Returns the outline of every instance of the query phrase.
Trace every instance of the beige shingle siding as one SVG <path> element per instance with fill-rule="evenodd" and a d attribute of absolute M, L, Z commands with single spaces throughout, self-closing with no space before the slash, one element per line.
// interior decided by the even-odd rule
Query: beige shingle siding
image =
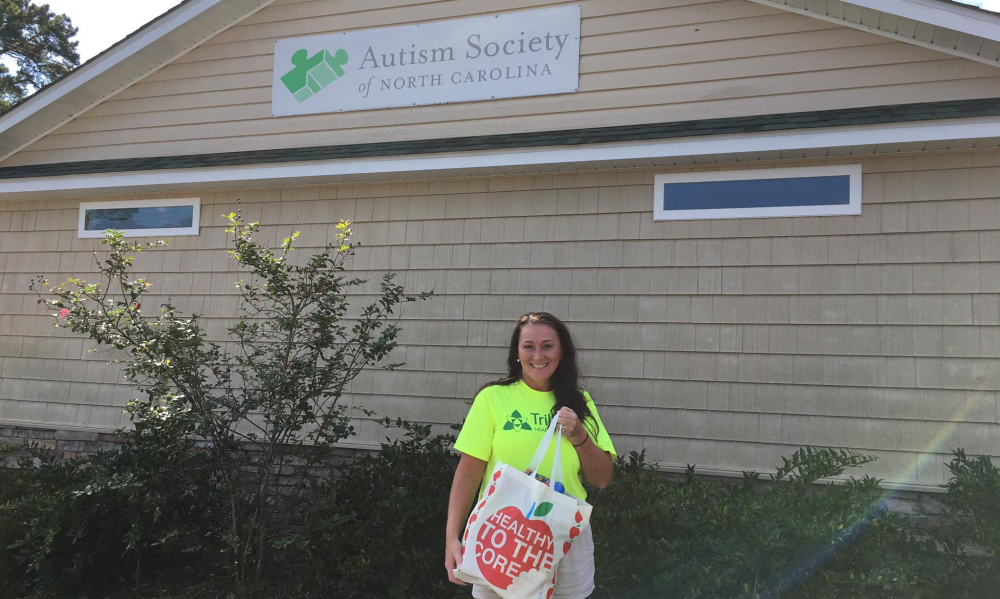
<path fill-rule="evenodd" d="M 1000 96 L 1000 81 L 995 68 L 867 33 L 741 0 L 589 0 L 582 2 L 580 91 L 573 94 L 370 111 L 272 118 L 270 110 L 274 41 L 288 37 L 398 25 L 555 5 L 551 0 L 449 1 L 387 1 L 374 8 L 340 0 L 301 2 L 280 0 L 4 161 L 5 166 L 53 162 L 221 152 L 237 149 L 264 149 L 421 139 L 768 114 L 777 106 L 787 112 Z"/>
<path fill-rule="evenodd" d="M 367 372 L 355 381 L 348 401 L 386 413 L 445 425 L 463 420 L 471 393 L 501 370 L 512 319 L 528 309 L 548 309 L 569 320 L 580 346 L 590 388 L 621 451 L 646 448 L 648 455 L 669 464 L 695 463 L 722 471 L 766 468 L 801 444 L 852 447 L 881 456 L 870 472 L 893 482 L 913 470 L 916 483 L 943 483 L 948 449 L 961 446 L 972 452 L 1000 456 L 997 393 L 1000 387 L 1000 207 L 1000 151 L 864 158 L 864 214 L 855 217 L 659 222 L 651 221 L 652 171 L 210 192 L 202 193 L 202 233 L 173 239 L 169 250 L 141 254 L 137 267 L 153 279 L 158 300 L 168 296 L 182 310 L 204 313 L 206 327 L 220 339 L 237 306 L 231 283 L 236 275 L 224 250 L 221 214 L 234 209 L 238 197 L 247 216 L 265 221 L 263 235 L 273 241 L 301 229 L 305 250 L 329 240 L 333 221 L 352 218 L 360 247 L 353 267 L 373 281 L 363 291 L 374 294 L 380 273 L 392 267 L 409 290 L 435 289 L 436 299 L 405 308 L 403 344 L 393 359 L 408 363 L 397 372 Z M 32 275 L 42 270 L 54 281 L 91 272 L 95 241 L 76 239 L 76 200 L 0 203 L 0 422 L 110 430 L 124 423 L 120 407 L 133 395 L 116 370 L 85 351 L 89 344 L 57 331 L 26 289 Z M 357 442 L 376 443 L 383 435 L 371 422 L 362 422 Z"/>

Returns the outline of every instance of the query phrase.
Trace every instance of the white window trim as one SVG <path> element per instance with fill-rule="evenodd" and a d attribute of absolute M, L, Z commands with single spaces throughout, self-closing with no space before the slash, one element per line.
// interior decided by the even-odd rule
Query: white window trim
<path fill-rule="evenodd" d="M 200 197 L 185 198 L 91 202 L 82 202 L 79 209 L 78 232 L 78 238 L 102 238 L 105 234 L 104 230 L 99 231 L 85 230 L 85 218 L 87 210 L 183 206 L 193 206 L 192 226 L 176 228 L 136 229 L 122 229 L 125 237 L 180 236 L 198 235 L 200 223 Z"/>
<path fill-rule="evenodd" d="M 862 165 L 837 165 L 831 166 L 720 171 L 691 173 L 663 174 L 654 176 L 654 191 L 653 208 L 654 220 L 688 220 L 750 218 L 855 215 L 861 214 L 862 183 Z M 850 175 L 850 201 L 847 205 L 824 206 L 794 206 L 747 208 L 733 208 L 673 211 L 665 210 L 663 206 L 664 184 L 680 183 L 799 178 L 823 176 L 837 176 Z"/>

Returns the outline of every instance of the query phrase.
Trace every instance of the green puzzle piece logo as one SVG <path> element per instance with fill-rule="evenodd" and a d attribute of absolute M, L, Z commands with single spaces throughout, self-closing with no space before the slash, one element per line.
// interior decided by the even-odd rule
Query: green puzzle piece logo
<path fill-rule="evenodd" d="M 345 74 L 343 67 L 348 63 L 348 54 L 344 49 L 339 49 L 333 54 L 326 50 L 321 50 L 309 58 L 307 49 L 300 49 L 293 54 L 291 60 L 295 67 L 280 78 L 283 83 L 299 103 L 304 102 Z"/>

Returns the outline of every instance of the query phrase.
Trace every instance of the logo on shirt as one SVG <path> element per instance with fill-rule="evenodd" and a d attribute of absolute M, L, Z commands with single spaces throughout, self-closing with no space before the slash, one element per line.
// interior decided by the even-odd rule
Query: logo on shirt
<path fill-rule="evenodd" d="M 522 417 L 518 410 L 514 410 L 511 415 L 507 417 L 507 422 L 503 425 L 503 430 L 508 430 L 521 431 L 526 430 L 528 431 L 533 430 L 532 428 L 526 419 Z"/>

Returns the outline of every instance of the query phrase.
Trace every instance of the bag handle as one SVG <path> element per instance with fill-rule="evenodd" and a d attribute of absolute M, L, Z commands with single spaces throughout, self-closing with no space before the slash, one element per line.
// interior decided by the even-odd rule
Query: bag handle
<path fill-rule="evenodd" d="M 558 424 L 557 418 L 553 417 L 548 428 L 539 445 L 531 461 L 527 473 L 532 474 L 536 473 L 549 449 Z M 556 488 L 557 482 L 561 487 L 562 479 L 562 473 L 561 454 L 560 450 L 561 444 L 562 426 L 559 424 L 559 438 L 557 438 L 555 452 L 552 474 L 549 483 L 550 488 Z"/>
<path fill-rule="evenodd" d="M 565 490 L 562 481 L 562 472 L 561 451 L 563 426 L 559 425 L 558 433 L 556 437 L 555 450 L 552 474 L 549 487 L 561 493 Z"/>

